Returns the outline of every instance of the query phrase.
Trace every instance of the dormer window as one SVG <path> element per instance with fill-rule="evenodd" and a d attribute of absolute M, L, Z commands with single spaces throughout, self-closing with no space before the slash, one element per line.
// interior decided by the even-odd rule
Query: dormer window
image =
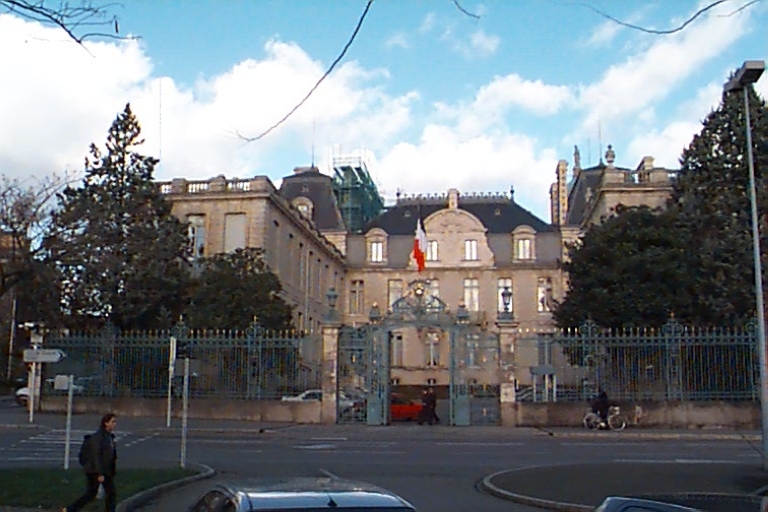
<path fill-rule="evenodd" d="M 425 256 L 427 261 L 439 261 L 438 254 L 438 242 L 433 240 L 432 241 L 428 241 L 427 246 L 426 254 Z"/>
<path fill-rule="evenodd" d="M 531 240 L 529 239 L 517 239 L 516 242 L 515 259 L 526 260 L 532 259 Z"/>
<path fill-rule="evenodd" d="M 369 261 L 374 263 L 378 263 L 383 262 L 383 242 L 379 241 L 372 241 L 369 245 Z"/>
<path fill-rule="evenodd" d="M 512 232 L 513 256 L 514 260 L 521 261 L 532 260 L 536 260 L 536 253 L 535 240 L 536 232 L 529 226 L 520 226 Z"/>
<path fill-rule="evenodd" d="M 477 244 L 477 240 L 465 240 L 464 245 L 464 260 L 469 261 L 474 261 L 478 259 Z"/>
<path fill-rule="evenodd" d="M 375 228 L 366 234 L 366 259 L 369 263 L 378 264 L 386 263 L 387 245 L 387 236 L 386 232 L 379 228 Z"/>
<path fill-rule="evenodd" d="M 301 196 L 296 198 L 292 202 L 293 206 L 295 207 L 304 218 L 311 220 L 313 215 L 313 203 L 306 197 Z"/>

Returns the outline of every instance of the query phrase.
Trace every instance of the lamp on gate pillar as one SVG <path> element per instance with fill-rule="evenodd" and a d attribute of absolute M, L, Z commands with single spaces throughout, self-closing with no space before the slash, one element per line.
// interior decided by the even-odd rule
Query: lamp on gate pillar
<path fill-rule="evenodd" d="M 512 314 L 510 310 L 512 295 L 512 293 L 509 287 L 505 286 L 501 294 L 503 309 L 504 310 L 498 313 L 498 321 L 512 321 Z"/>
<path fill-rule="evenodd" d="M 369 314 L 369 321 L 374 324 L 381 320 L 381 312 L 379 307 L 377 303 L 375 301 L 371 307 Z"/>
<path fill-rule="evenodd" d="M 469 322 L 469 312 L 466 307 L 466 306 L 463 302 L 458 305 L 456 313 L 456 318 L 457 322 L 461 324 L 465 324 Z"/>
<path fill-rule="evenodd" d="M 757 318 L 758 351 L 759 355 L 762 425 L 762 447 L 763 469 L 768 469 L 768 374 L 766 350 L 764 304 L 759 226 L 758 219 L 755 178 L 749 108 L 749 86 L 757 82 L 765 68 L 765 62 L 759 60 L 745 61 L 736 74 L 724 85 L 724 91 L 728 93 L 740 90 L 743 91 L 747 155 L 750 185 L 749 194 L 751 213 L 753 248 L 753 256 Z"/>
<path fill-rule="evenodd" d="M 331 287 L 328 291 L 326 295 L 327 300 L 329 308 L 327 319 L 331 321 L 335 320 L 337 315 L 336 306 L 338 298 L 338 295 L 334 287 Z"/>

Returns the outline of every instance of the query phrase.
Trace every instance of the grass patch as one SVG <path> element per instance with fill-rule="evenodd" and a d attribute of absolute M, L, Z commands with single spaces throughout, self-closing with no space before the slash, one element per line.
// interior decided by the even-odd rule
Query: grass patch
<path fill-rule="evenodd" d="M 0 506 L 13 506 L 29 508 L 58 509 L 72 502 L 86 490 L 86 477 L 80 468 L 67 470 L 50 468 L 24 468 L 22 469 L 0 469 Z M 119 470 L 116 478 L 117 498 L 118 502 L 132 495 L 160 484 L 195 474 L 197 472 L 187 469 L 169 468 L 167 469 L 129 469 Z M 103 501 L 96 500 L 83 509 L 87 511 L 103 510 Z"/>

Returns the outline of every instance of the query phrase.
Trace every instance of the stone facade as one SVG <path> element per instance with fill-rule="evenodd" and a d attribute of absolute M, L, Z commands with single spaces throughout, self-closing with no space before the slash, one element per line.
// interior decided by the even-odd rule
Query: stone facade
<path fill-rule="evenodd" d="M 364 325 L 374 304 L 384 313 L 419 280 L 428 282 L 429 293 L 442 299 L 453 312 L 462 304 L 470 312 L 470 322 L 484 333 L 501 336 L 501 366 L 508 369 L 501 382 L 530 385 L 537 377 L 534 371 L 513 372 L 515 368 L 534 368 L 543 364 L 535 344 L 517 344 L 518 339 L 553 331 L 552 305 L 564 297 L 568 284 L 560 263 L 567 257 L 566 244 L 577 241 L 585 228 L 611 213 L 617 204 L 663 206 L 671 190 L 670 170 L 655 167 L 651 157 L 645 157 L 635 170 L 614 167 L 615 153 L 609 145 L 605 163 L 582 170 L 576 148 L 571 182 L 567 182 L 568 163 L 561 159 L 556 170 L 556 181 L 550 189 L 552 222 L 541 220 L 515 201 L 514 193 L 462 194 L 454 188 L 441 195 L 398 196 L 397 201 L 355 234 L 346 231 L 329 177 L 313 167 L 300 167 L 284 179 L 279 191 L 266 176 L 245 180 L 228 180 L 222 175 L 207 181 L 175 180 L 158 184 L 173 205 L 173 213 L 190 224 L 190 236 L 199 255 L 210 255 L 240 247 L 262 247 L 268 264 L 282 281 L 285 299 L 293 306 L 295 327 L 315 331 L 329 314 L 328 292 L 332 287 L 337 293 L 335 308 L 339 324 Z M 448 384 L 449 333 L 405 327 L 392 333 L 392 383 L 413 386 L 428 384 L 440 386 Z M 420 273 L 412 256 L 417 219 L 421 219 L 427 237 L 426 268 Z M 506 309 L 501 296 L 506 287 L 512 293 L 506 323 L 498 325 L 498 315 Z"/>

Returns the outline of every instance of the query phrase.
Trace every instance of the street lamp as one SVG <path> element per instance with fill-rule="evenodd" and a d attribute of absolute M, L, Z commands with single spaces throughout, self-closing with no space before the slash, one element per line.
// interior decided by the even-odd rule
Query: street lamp
<path fill-rule="evenodd" d="M 505 286 L 501 294 L 502 303 L 503 307 L 503 311 L 499 312 L 498 316 L 498 320 L 505 321 L 512 321 L 512 315 L 510 309 L 512 296 L 512 292 L 508 286 Z"/>
<path fill-rule="evenodd" d="M 751 212 L 756 301 L 758 346 L 760 373 L 762 440 L 763 469 L 768 471 L 768 370 L 766 354 L 766 346 L 763 289 L 760 241 L 753 156 L 748 93 L 749 85 L 756 83 L 765 69 L 765 62 L 760 60 L 745 61 L 732 78 L 725 84 L 724 89 L 725 93 L 739 90 L 743 90 L 746 128 L 747 155 L 750 181 L 749 194 L 751 206 Z"/>
<path fill-rule="evenodd" d="M 326 295 L 327 300 L 329 308 L 328 315 L 328 320 L 335 320 L 336 314 L 336 307 L 338 295 L 334 287 L 331 287 L 328 291 Z"/>
<path fill-rule="evenodd" d="M 369 315 L 369 322 L 373 324 L 377 323 L 381 320 L 382 316 L 381 311 L 377 303 L 375 301 L 370 308 Z"/>

